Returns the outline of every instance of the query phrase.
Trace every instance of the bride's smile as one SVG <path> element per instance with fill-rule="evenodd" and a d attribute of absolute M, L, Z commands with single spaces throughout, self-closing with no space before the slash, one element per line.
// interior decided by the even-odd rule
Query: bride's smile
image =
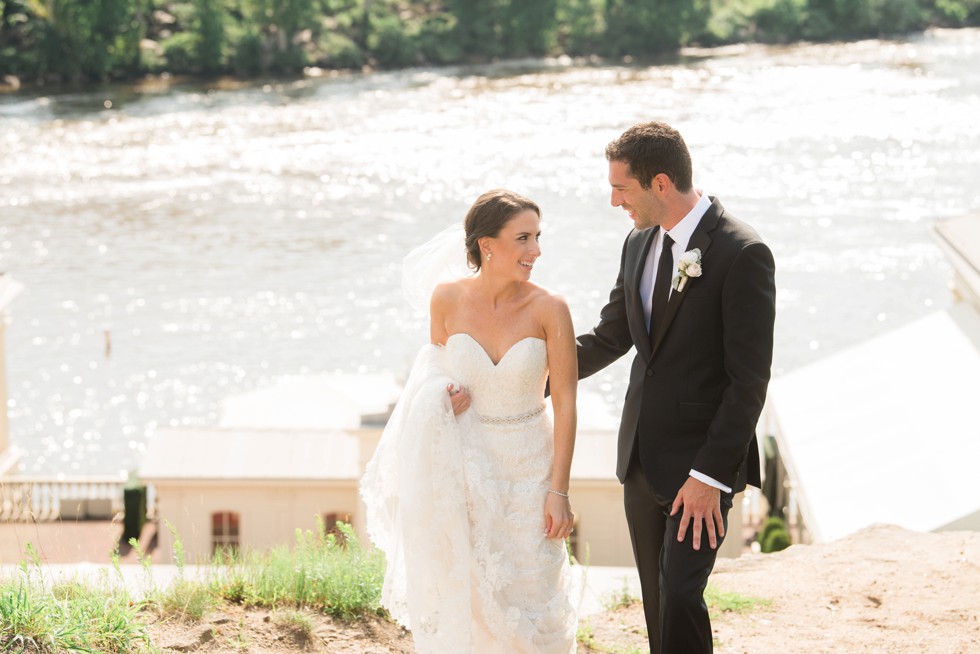
<path fill-rule="evenodd" d="M 542 253 L 539 242 L 541 234 L 539 216 L 532 210 L 523 210 L 507 222 L 496 237 L 484 237 L 481 248 L 484 253 L 484 271 L 489 274 L 511 276 L 506 272 L 515 262 L 518 272 L 518 280 L 528 280 L 535 263 Z"/>

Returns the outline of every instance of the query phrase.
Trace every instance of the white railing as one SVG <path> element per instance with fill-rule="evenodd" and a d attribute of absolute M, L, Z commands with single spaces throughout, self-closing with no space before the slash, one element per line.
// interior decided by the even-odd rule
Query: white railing
<path fill-rule="evenodd" d="M 73 477 L 51 476 L 9 476 L 0 478 L 0 522 L 14 522 L 28 520 L 43 522 L 61 520 L 111 520 L 123 512 L 123 489 L 126 483 L 118 477 L 105 477 L 85 476 Z M 147 500 L 148 514 L 152 518 L 155 499 L 150 487 Z"/>

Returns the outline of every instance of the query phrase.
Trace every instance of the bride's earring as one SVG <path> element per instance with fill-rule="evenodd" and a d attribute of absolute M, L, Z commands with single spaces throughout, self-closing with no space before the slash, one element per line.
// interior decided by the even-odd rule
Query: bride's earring
<path fill-rule="evenodd" d="M 489 261 L 492 257 L 492 252 L 488 251 L 487 250 L 486 255 L 487 261 Z"/>

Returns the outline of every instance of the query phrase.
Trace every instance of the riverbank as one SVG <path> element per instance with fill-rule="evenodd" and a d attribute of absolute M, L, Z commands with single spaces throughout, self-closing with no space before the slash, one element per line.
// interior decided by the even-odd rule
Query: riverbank
<path fill-rule="evenodd" d="M 298 0 L 274 12 L 251 0 L 233 6 L 196 2 L 160 1 L 147 7 L 133 0 L 106 0 L 105 4 L 71 3 L 57 12 L 22 2 L 0 11 L 0 85 L 15 87 L 25 82 L 127 80 L 144 73 L 253 76 L 295 74 L 306 68 L 358 70 L 365 66 L 393 70 L 422 65 L 468 64 L 553 55 L 641 58 L 676 52 L 680 47 L 751 43 L 829 42 L 906 35 L 931 27 L 962 27 L 980 24 L 980 11 L 968 0 L 924 0 L 915 4 L 904 0 L 856 0 L 838 8 L 815 0 L 800 3 L 747 0 L 735 10 L 726 4 L 708 6 L 681 0 L 664 20 L 662 10 L 640 3 L 570 0 L 535 3 L 511 1 L 442 3 L 429 0 L 357 0 L 327 7 L 308 0 Z"/>

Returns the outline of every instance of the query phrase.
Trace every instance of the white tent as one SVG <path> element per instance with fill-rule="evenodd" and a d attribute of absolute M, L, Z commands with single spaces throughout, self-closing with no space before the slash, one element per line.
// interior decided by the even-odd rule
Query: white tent
<path fill-rule="evenodd" d="M 948 310 L 938 312 L 772 381 L 762 427 L 775 437 L 783 464 L 792 483 L 802 518 L 814 542 L 833 540 L 874 523 L 891 523 L 913 530 L 980 529 L 980 489 L 977 475 L 980 447 L 980 312 L 963 301 Z"/>

